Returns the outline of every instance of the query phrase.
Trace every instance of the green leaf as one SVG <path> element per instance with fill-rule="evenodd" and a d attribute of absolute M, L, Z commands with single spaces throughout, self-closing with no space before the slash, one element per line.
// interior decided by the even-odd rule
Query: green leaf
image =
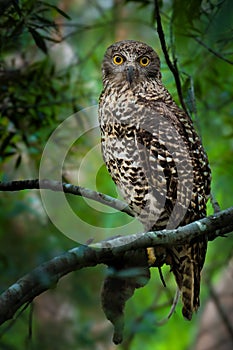
<path fill-rule="evenodd" d="M 71 20 L 71 17 L 59 8 L 53 5 L 46 3 L 47 6 L 53 8 L 54 9 L 60 14 L 64 17 L 68 19 L 69 20 Z"/>
<path fill-rule="evenodd" d="M 44 39 L 37 31 L 30 27 L 29 30 L 29 31 L 31 34 L 37 46 L 46 54 L 47 54 L 47 47 Z"/>

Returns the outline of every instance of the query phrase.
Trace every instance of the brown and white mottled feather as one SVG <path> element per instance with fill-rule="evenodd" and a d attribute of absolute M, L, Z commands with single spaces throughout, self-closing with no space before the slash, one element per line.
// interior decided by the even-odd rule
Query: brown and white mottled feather
<path fill-rule="evenodd" d="M 122 192 L 123 196 L 147 230 L 171 229 L 181 225 L 185 225 L 206 216 L 206 205 L 210 192 L 210 172 L 207 157 L 191 120 L 175 103 L 169 93 L 161 82 L 160 61 L 158 56 L 152 48 L 143 43 L 129 40 L 116 43 L 107 49 L 103 62 L 103 82 L 104 88 L 100 98 L 99 113 L 99 119 L 102 137 L 102 150 L 104 159 L 108 169 L 114 181 Z M 191 319 L 193 311 L 196 311 L 199 305 L 200 275 L 205 259 L 207 244 L 206 240 L 202 238 L 180 246 L 172 246 L 167 248 L 167 253 L 171 258 L 171 267 L 182 295 L 183 308 L 182 312 L 186 318 Z M 119 55 L 118 62 L 113 61 Z"/>

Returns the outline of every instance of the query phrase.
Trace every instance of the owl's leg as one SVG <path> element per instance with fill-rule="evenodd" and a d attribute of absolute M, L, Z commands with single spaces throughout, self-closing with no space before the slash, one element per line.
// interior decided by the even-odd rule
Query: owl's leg
<path fill-rule="evenodd" d="M 162 283 L 165 288 L 166 286 L 166 284 L 162 273 L 162 269 L 161 268 L 163 264 L 168 264 L 167 253 L 165 248 L 164 247 L 156 246 L 156 249 L 155 247 L 151 247 L 147 248 L 148 263 L 149 267 L 158 267 L 159 273 L 160 278 Z"/>

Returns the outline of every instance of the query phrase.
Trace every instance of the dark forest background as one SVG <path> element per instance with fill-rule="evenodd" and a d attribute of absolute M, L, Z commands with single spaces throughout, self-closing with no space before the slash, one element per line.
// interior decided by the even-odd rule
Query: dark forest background
<path fill-rule="evenodd" d="M 156 28 L 155 1 L 91 0 L 66 0 L 55 1 L 14 0 L 16 1 L 0 1 L 0 181 L 7 181 L 37 178 L 42 153 L 48 139 L 55 128 L 69 116 L 85 108 L 98 104 L 98 98 L 102 88 L 101 77 L 101 62 L 106 48 L 113 42 L 124 39 L 133 39 L 143 41 L 155 48 L 161 59 L 163 82 L 180 105 L 173 74 L 166 64 Z M 36 298 L 31 306 L 0 328 L 0 348 L 5 350 L 38 349 L 50 350 L 75 349 L 105 350 L 116 349 L 150 350 L 183 349 L 195 350 L 228 349 L 220 346 L 233 343 L 232 264 L 232 238 L 219 238 L 210 243 L 203 273 L 200 310 L 190 323 L 182 319 L 180 303 L 171 319 L 161 327 L 157 326 L 158 321 L 167 315 L 175 292 L 175 284 L 166 268 L 163 272 L 167 282 L 167 289 L 162 286 L 157 270 L 152 271 L 152 279 L 146 287 L 137 291 L 127 305 L 126 312 L 125 342 L 117 347 L 111 343 L 112 328 L 101 310 L 99 293 L 105 272 L 104 266 L 80 270 L 64 277 L 55 288 Z M 159 2 L 160 11 L 168 52 L 172 61 L 177 64 L 185 104 L 201 136 L 208 155 L 212 171 L 212 191 L 222 209 L 232 206 L 233 190 L 233 67 L 233 9 L 231 1 L 164 0 Z M 0 292 L 38 265 L 77 245 L 53 226 L 42 205 L 39 192 L 34 190 L 27 191 L 0 193 Z M 93 226 L 116 227 L 130 222 L 126 214 L 106 215 L 93 210 L 82 198 L 69 199 L 75 212 Z M 97 169 L 93 189 L 115 196 L 115 188 L 103 165 L 100 170 L 92 157 L 92 163 L 83 175 L 83 186 L 91 187 L 93 169 Z M 76 168 L 90 149 L 89 139 L 84 136 L 72 149 L 66 165 L 65 180 L 74 184 Z M 212 214 L 213 210 L 209 204 L 208 213 Z M 77 130 L 81 127 L 77 117 Z"/>

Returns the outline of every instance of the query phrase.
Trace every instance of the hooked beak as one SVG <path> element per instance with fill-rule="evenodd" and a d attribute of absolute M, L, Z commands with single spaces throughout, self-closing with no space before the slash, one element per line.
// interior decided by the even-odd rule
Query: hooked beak
<path fill-rule="evenodd" d="M 126 78 L 130 85 L 131 85 L 135 77 L 135 67 L 131 65 L 129 66 L 127 66 L 126 71 Z"/>

